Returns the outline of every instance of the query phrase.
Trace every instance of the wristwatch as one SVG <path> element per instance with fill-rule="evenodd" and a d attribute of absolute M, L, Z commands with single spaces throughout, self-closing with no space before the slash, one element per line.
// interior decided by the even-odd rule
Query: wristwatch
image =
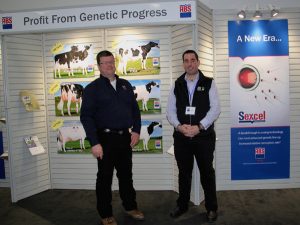
<path fill-rule="evenodd" d="M 205 130 L 204 126 L 200 123 L 198 126 L 199 130 L 199 133 L 201 130 Z"/>

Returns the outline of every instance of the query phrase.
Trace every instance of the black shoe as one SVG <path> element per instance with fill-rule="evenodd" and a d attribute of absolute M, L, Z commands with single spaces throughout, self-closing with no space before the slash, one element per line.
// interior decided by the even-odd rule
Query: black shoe
<path fill-rule="evenodd" d="M 189 210 L 187 208 L 183 209 L 178 206 L 177 206 L 173 209 L 174 210 L 170 212 L 170 216 L 173 218 L 177 218 L 181 216 L 183 214 Z"/>
<path fill-rule="evenodd" d="M 208 211 L 207 214 L 207 219 L 209 223 L 211 223 L 217 220 L 218 215 L 216 211 Z"/>

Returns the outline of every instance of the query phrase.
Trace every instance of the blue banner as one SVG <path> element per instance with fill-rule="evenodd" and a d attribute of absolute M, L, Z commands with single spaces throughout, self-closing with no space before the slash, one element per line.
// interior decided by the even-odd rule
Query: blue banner
<path fill-rule="evenodd" d="M 289 178 L 290 169 L 289 164 L 290 158 L 289 150 L 290 144 L 290 127 L 279 127 L 257 128 L 253 128 L 232 128 L 231 130 L 232 164 L 232 173 L 231 175 L 233 180 L 250 179 L 268 179 Z"/>
<path fill-rule="evenodd" d="M 288 20 L 262 20 L 254 21 L 247 20 L 243 21 L 228 21 L 229 57 L 230 85 L 231 111 L 231 179 L 236 180 L 259 179 L 276 179 L 289 178 L 290 174 L 290 132 L 289 109 L 289 66 L 288 25 Z"/>
<path fill-rule="evenodd" d="M 5 173 L 4 160 L 2 159 L 0 159 L 0 179 L 5 179 Z M 3 152 L 3 138 L 1 130 L 0 133 L 0 156 Z"/>
<path fill-rule="evenodd" d="M 288 28 L 287 20 L 262 20 L 256 21 L 247 20 L 243 21 L 228 21 L 229 43 L 229 57 L 238 57 L 243 58 L 251 56 L 286 56 L 289 54 L 288 43 Z"/>

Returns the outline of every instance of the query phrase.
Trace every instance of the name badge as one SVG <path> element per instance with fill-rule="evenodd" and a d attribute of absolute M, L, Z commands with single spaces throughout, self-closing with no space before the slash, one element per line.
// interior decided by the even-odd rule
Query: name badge
<path fill-rule="evenodd" d="M 187 106 L 186 109 L 185 114 L 188 115 L 195 115 L 195 113 L 196 107 Z"/>

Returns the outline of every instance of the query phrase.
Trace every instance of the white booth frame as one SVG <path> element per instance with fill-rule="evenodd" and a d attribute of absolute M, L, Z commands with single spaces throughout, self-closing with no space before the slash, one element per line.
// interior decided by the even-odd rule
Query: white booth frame
<path fill-rule="evenodd" d="M 48 93 L 49 88 L 53 82 L 52 61 L 50 49 L 56 42 L 62 40 L 68 43 L 94 43 L 94 53 L 104 49 L 113 50 L 112 37 L 133 37 L 141 39 L 159 39 L 161 46 L 161 73 L 152 77 L 161 80 L 162 113 L 156 117 L 162 120 L 163 126 L 164 151 L 162 155 L 133 155 L 134 166 L 133 170 L 134 178 L 134 184 L 137 190 L 178 190 L 177 181 L 177 167 L 174 158 L 166 152 L 173 142 L 172 135 L 173 129 L 168 123 L 165 117 L 165 111 L 168 93 L 173 82 L 183 71 L 181 66 L 182 62 L 181 57 L 182 52 L 187 49 L 194 49 L 198 51 L 200 56 L 202 71 L 211 77 L 213 71 L 212 32 L 212 11 L 202 4 L 195 1 L 197 16 L 197 20 L 188 23 L 176 22 L 170 22 L 155 23 L 148 26 L 138 26 L 131 24 L 121 28 L 119 23 L 103 27 L 99 26 L 80 30 L 74 28 L 65 30 L 46 30 L 41 33 L 16 32 L 16 34 L 2 34 L 2 76 L 5 96 L 3 100 L 4 112 L 8 124 L 3 128 L 5 148 L 9 153 L 9 162 L 6 162 L 6 169 L 9 169 L 8 177 L 11 190 L 12 202 L 16 202 L 22 199 L 49 189 L 95 189 L 96 169 L 95 159 L 90 155 L 57 155 L 55 132 L 51 128 L 51 123 L 55 117 L 54 113 L 53 96 Z M 41 107 L 41 111 L 26 112 L 21 103 L 19 95 L 19 90 L 30 90 L 36 95 Z M 35 156 L 31 156 L 22 138 L 34 135 L 38 136 L 47 153 Z M 200 186 L 199 173 L 198 169 L 194 169 L 191 201 L 198 205 L 203 199 L 203 194 Z M 114 177 L 113 189 L 117 189 L 117 182 Z"/>

